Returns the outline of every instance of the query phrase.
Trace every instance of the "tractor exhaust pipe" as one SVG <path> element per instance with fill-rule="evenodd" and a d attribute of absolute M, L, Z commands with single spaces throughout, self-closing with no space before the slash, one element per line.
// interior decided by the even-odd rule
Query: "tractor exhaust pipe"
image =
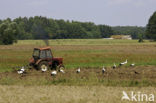
<path fill-rule="evenodd" d="M 49 46 L 49 40 L 47 39 L 45 39 L 43 40 L 46 46 Z"/>

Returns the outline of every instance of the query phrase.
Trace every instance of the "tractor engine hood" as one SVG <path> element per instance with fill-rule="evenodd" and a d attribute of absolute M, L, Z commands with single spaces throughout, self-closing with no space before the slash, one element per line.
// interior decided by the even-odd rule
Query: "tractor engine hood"
<path fill-rule="evenodd" d="M 58 57 L 54 57 L 53 60 L 54 61 L 56 61 L 60 63 L 58 64 L 63 64 L 63 58 Z"/>

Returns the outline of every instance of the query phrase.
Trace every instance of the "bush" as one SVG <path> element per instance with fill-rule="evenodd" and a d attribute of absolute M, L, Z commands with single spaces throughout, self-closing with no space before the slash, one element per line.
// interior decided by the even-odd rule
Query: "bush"
<path fill-rule="evenodd" d="M 139 38 L 138 42 L 140 42 L 138 43 L 144 42 L 143 39 L 144 38 Z"/>

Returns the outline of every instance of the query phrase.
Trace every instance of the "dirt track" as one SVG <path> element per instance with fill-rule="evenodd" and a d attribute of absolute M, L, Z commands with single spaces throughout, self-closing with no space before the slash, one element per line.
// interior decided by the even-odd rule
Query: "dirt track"
<path fill-rule="evenodd" d="M 78 74 L 76 73 L 76 69 L 65 69 L 65 74 L 57 72 L 59 73 L 55 76 L 53 77 L 49 74 L 51 74 L 51 70 L 48 71 L 43 73 L 42 72 L 38 70 L 38 71 L 33 69 L 27 70 L 26 69 L 26 74 L 21 75 L 17 74 L 17 71 L 9 72 L 0 73 L 0 79 L 2 78 L 9 77 L 13 78 L 28 79 L 37 78 L 39 79 L 44 77 L 45 78 L 49 80 L 52 80 L 53 78 L 57 79 L 62 78 L 71 78 L 75 77 L 78 78 L 82 78 L 89 79 L 91 77 L 96 77 L 100 79 L 101 78 L 118 79 L 122 80 L 127 79 L 149 79 L 153 80 L 156 79 L 156 66 L 139 66 L 137 67 L 119 67 L 115 69 L 110 68 L 106 68 L 106 71 L 103 75 L 101 69 L 103 68 L 81 68 L 81 72 Z"/>

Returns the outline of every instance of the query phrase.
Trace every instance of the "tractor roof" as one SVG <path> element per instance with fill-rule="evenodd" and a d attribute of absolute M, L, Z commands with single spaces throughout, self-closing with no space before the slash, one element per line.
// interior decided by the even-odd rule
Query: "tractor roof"
<path fill-rule="evenodd" d="M 52 48 L 48 47 L 43 47 L 41 48 L 33 48 L 35 49 L 44 50 L 48 50 Z"/>

